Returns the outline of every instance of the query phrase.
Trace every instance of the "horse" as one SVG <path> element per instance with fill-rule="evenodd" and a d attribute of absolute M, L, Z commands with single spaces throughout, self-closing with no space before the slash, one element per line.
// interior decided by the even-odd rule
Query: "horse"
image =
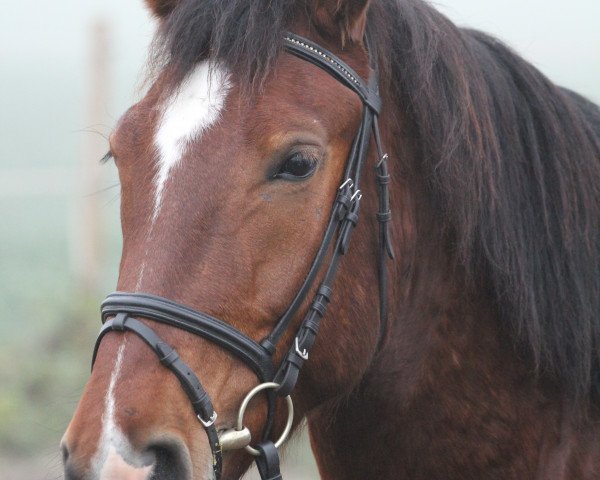
<path fill-rule="evenodd" d="M 146 0 L 159 25 L 150 56 L 148 93 L 125 113 L 110 136 L 110 153 L 120 177 L 123 247 L 117 290 L 103 305 L 104 326 L 95 352 L 93 371 L 61 443 L 66 479 L 238 479 L 256 456 L 262 478 L 280 479 L 277 448 L 306 417 L 312 446 L 322 479 L 591 479 L 600 477 L 600 109 L 584 97 L 558 86 L 499 41 L 483 33 L 459 28 L 422 0 Z"/>

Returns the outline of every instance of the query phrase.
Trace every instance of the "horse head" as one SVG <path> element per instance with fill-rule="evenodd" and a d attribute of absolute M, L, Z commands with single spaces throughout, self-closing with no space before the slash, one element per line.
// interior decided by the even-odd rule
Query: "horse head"
<path fill-rule="evenodd" d="M 323 236 L 333 237 L 332 221 L 354 228 L 362 193 L 357 189 L 363 162 L 375 159 L 375 151 L 366 158 L 372 123 L 364 125 L 365 100 L 334 75 L 368 79 L 372 74 L 365 39 L 367 2 L 321 2 L 293 8 L 282 1 L 278 13 L 289 12 L 289 22 L 278 18 L 280 28 L 272 29 L 268 7 L 260 2 L 148 2 L 159 19 L 159 41 L 166 50 L 164 62 L 146 96 L 126 112 L 110 137 L 110 154 L 119 170 L 123 247 L 117 290 L 123 292 L 151 294 L 218 319 L 259 346 L 269 338 L 312 270 L 315 257 L 337 257 L 338 246 L 323 248 Z M 153 316 L 133 309 L 129 313 L 155 332 L 137 335 L 121 325 L 121 334 L 106 335 L 98 346 L 92 375 L 63 441 L 67 478 L 194 478 L 212 478 L 215 458 L 180 381 L 182 376 L 196 374 L 211 402 L 211 419 L 198 417 L 220 433 L 234 428 L 242 399 L 257 383 L 256 372 L 228 350 L 187 330 L 153 322 Z M 337 321 L 323 324 L 320 338 L 293 394 L 295 405 L 294 427 L 311 408 L 352 389 L 369 365 L 379 339 L 378 289 L 376 260 L 379 240 L 371 220 L 355 234 L 362 239 L 348 255 L 340 275 L 349 279 L 338 286 L 339 293 L 330 299 Z M 266 397 L 250 402 L 243 422 L 253 438 L 261 438 L 269 419 L 275 439 L 285 426 L 286 410 L 282 400 L 269 407 Z M 298 345 L 300 322 L 310 308 L 309 298 L 300 298 L 272 345 L 266 346 L 278 366 L 292 346 L 305 358 L 308 350 Z M 152 336 L 156 344 L 174 346 L 187 371 L 178 376 L 163 367 L 150 347 Z M 236 478 L 246 469 L 251 456 L 239 451 L 225 452 L 224 477 Z M 340 64 L 332 72 L 301 57 L 316 50 Z M 321 267 L 304 290 L 312 296 L 328 270 Z M 252 55 L 251 48 L 269 49 L 258 67 L 239 54 Z M 377 192 L 374 184 L 362 207 L 375 213 Z M 183 38 L 193 24 L 204 39 Z M 230 18 L 229 23 L 211 25 L 211 21 Z M 374 178 L 373 167 L 366 172 L 367 181 Z"/>

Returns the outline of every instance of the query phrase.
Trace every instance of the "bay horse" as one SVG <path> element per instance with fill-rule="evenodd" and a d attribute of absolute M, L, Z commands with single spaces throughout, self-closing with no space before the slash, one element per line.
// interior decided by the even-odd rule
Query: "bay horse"
<path fill-rule="evenodd" d="M 153 48 L 149 92 L 121 118 L 110 138 L 110 153 L 120 173 L 123 250 L 117 289 L 102 305 L 104 323 L 94 356 L 93 372 L 62 442 L 66 479 L 237 479 L 247 470 L 255 452 L 262 478 L 279 479 L 277 448 L 289 430 L 307 418 L 313 450 L 323 479 L 598 479 L 600 468 L 600 111 L 591 101 L 557 86 L 500 42 L 480 32 L 460 29 L 422 0 L 146 0 L 159 24 Z"/>

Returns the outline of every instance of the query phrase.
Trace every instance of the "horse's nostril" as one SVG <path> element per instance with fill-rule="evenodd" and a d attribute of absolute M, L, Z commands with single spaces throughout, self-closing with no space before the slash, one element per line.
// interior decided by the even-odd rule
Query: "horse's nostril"
<path fill-rule="evenodd" d="M 153 444 L 147 449 L 147 453 L 152 454 L 155 460 L 152 472 L 151 480 L 166 480 L 177 479 L 186 480 L 191 478 L 191 463 L 188 451 L 184 444 L 178 441 L 161 441 Z"/>
<path fill-rule="evenodd" d="M 83 477 L 78 471 L 78 470 L 72 462 L 70 462 L 70 454 L 69 449 L 63 440 L 60 447 L 61 451 L 64 470 L 64 480 L 79 480 Z"/>
<path fill-rule="evenodd" d="M 65 443 L 62 443 L 60 448 L 61 448 L 62 457 L 63 465 L 67 465 L 66 464 L 69 458 L 69 453 L 68 448 Z"/>
<path fill-rule="evenodd" d="M 74 465 L 71 464 L 65 461 L 64 466 L 64 479 L 67 480 L 79 480 L 83 479 L 83 475 L 77 471 L 77 470 Z"/>

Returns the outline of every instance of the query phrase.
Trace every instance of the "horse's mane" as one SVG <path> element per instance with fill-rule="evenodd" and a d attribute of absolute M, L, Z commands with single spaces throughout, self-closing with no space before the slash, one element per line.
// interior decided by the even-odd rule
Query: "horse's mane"
<path fill-rule="evenodd" d="M 459 29 L 440 14 L 419 0 L 377 2 L 370 21 L 379 26 L 371 31 L 380 38 L 377 44 L 393 50 L 380 54 L 392 58 L 387 78 L 393 79 L 391 88 L 416 138 L 418 168 L 424 179 L 440 226 L 453 249 L 456 262 L 465 267 L 473 284 L 484 283 L 498 308 L 500 319 L 514 336 L 520 348 L 532 357 L 539 371 L 559 379 L 569 392 L 580 398 L 593 391 L 600 393 L 600 109 L 581 97 L 561 89 L 500 42 L 480 32 Z"/>
<path fill-rule="evenodd" d="M 438 222 L 457 263 L 465 268 L 473 283 L 483 282 L 497 307 L 501 321 L 542 372 L 560 380 L 567 390 L 580 398 L 600 388 L 600 110 L 585 99 L 553 85 L 541 73 L 495 39 L 478 32 L 460 29 L 421 0 L 384 0 L 373 2 L 369 16 L 370 33 L 382 59 L 384 86 L 403 113 L 416 144 L 418 166 Z M 175 65 L 183 77 L 201 57 L 211 56 L 235 68 L 250 84 L 265 77 L 280 52 L 281 35 L 299 2 L 291 0 L 184 0 L 162 27 L 157 44 L 160 57 Z"/>

